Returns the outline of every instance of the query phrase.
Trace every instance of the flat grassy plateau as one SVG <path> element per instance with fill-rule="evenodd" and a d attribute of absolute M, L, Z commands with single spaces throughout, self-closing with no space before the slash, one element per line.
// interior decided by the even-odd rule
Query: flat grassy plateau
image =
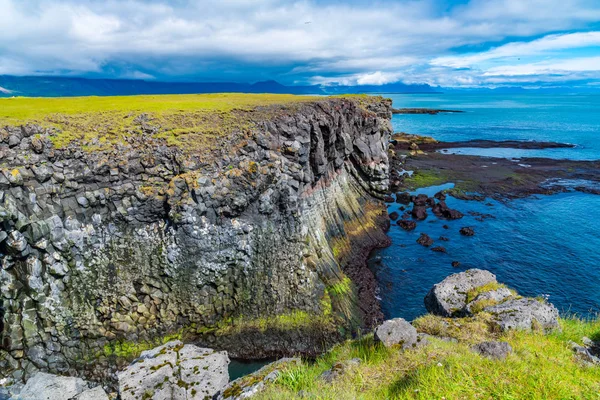
<path fill-rule="evenodd" d="M 108 150 L 117 145 L 127 145 L 129 138 L 145 134 L 157 139 L 165 139 L 168 145 L 177 146 L 188 151 L 208 150 L 216 144 L 216 139 L 222 138 L 233 131 L 246 131 L 252 128 L 257 121 L 273 117 L 279 113 L 288 112 L 308 102 L 323 101 L 325 97 L 270 94 L 204 94 L 200 95 L 160 95 L 100 97 L 46 98 L 0 98 L 0 127 L 8 125 L 34 124 L 57 129 L 49 138 L 58 150 L 76 142 L 87 151 Z"/>

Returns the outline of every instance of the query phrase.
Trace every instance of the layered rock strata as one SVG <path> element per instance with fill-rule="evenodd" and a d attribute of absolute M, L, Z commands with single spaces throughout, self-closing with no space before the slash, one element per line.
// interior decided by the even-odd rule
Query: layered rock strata
<path fill-rule="evenodd" d="M 374 295 L 375 281 L 364 260 L 373 248 L 386 245 L 387 212 L 381 200 L 388 187 L 387 146 L 391 129 L 390 102 L 379 98 L 323 99 L 292 106 L 270 106 L 261 108 L 262 117 L 224 137 L 215 137 L 220 146 L 209 154 L 173 146 L 155 134 L 162 128 L 153 125 L 152 115 L 138 115 L 135 135 L 125 136 L 121 143 L 104 150 L 95 138 L 57 148 L 52 140 L 62 132 L 38 125 L 8 126 L 0 129 L 0 379 L 19 382 L 39 370 L 65 375 L 80 375 L 93 380 L 114 381 L 116 368 L 157 344 L 173 338 L 196 342 L 237 356 L 264 357 L 299 353 L 311 355 L 319 352 L 360 325 L 371 325 L 382 318 Z"/>

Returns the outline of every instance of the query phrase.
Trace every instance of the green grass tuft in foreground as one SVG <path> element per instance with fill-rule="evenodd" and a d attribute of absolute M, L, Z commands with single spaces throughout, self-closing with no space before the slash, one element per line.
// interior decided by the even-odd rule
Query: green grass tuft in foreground
<path fill-rule="evenodd" d="M 431 316 L 421 317 L 417 323 L 420 329 L 441 335 L 455 336 L 459 341 L 456 343 L 432 339 L 430 345 L 413 350 L 403 352 L 397 349 L 387 349 L 374 343 L 371 336 L 341 344 L 313 362 L 305 362 L 300 366 L 291 366 L 284 370 L 280 377 L 256 398 L 263 399 L 443 399 L 600 399 L 600 367 L 589 367 L 578 364 L 568 344 L 569 339 L 580 343 L 582 337 L 600 338 L 600 320 L 585 321 L 574 318 L 561 319 L 562 331 L 544 335 L 539 332 L 517 332 L 499 333 L 490 327 L 486 314 L 482 313 L 476 317 L 452 320 Z M 504 360 L 491 360 L 477 355 L 470 350 L 471 345 L 486 340 L 503 340 L 509 342 L 514 352 Z M 357 357 L 362 360 L 362 364 L 341 377 L 332 384 L 328 384 L 318 379 L 320 374 L 331 367 L 335 362 L 347 360 Z"/>

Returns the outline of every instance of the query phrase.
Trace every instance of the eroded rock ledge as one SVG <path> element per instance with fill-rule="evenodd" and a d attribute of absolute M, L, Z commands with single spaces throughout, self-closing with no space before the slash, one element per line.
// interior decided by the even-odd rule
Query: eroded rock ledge
<path fill-rule="evenodd" d="M 387 144 L 391 130 L 390 102 L 381 98 L 325 99 L 289 106 L 271 106 L 260 108 L 260 118 L 224 137 L 215 137 L 218 145 L 208 154 L 171 145 L 155 134 L 161 130 L 146 113 L 136 117 L 136 134 L 107 149 L 96 140 L 78 141 L 57 149 L 52 142 L 58 131 L 35 124 L 0 128 L 0 336 L 0 376 L 6 382 L 23 380 L 38 370 L 65 375 L 79 375 L 95 381 L 114 381 L 115 370 L 144 350 L 174 337 L 229 351 L 232 356 L 260 357 L 318 353 L 362 324 L 370 326 L 382 318 L 374 296 L 375 280 L 363 261 L 373 248 L 386 245 L 387 211 L 380 200 L 388 186 Z"/>

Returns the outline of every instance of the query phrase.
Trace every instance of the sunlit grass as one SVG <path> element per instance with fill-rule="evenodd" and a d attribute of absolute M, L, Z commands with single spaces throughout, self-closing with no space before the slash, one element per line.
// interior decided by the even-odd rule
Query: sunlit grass
<path fill-rule="evenodd" d="M 541 399 L 600 399 L 600 367 L 589 367 L 578 363 L 568 344 L 569 340 L 580 342 L 583 336 L 597 338 L 600 334 L 600 324 L 599 320 L 585 321 L 574 318 L 560 319 L 561 330 L 547 335 L 540 332 L 495 332 L 483 314 L 482 319 L 472 318 L 455 320 L 457 324 L 463 324 L 466 331 L 459 335 L 457 330 L 443 328 L 445 319 L 431 316 L 421 317 L 421 327 L 437 329 L 439 334 L 454 334 L 459 338 L 459 342 L 447 342 L 432 338 L 429 345 L 413 350 L 387 349 L 373 342 L 372 335 L 339 345 L 317 360 L 286 368 L 276 382 L 268 386 L 267 390 L 257 398 L 264 399 L 286 399 L 299 398 L 322 399 Z M 492 360 L 477 355 L 471 351 L 472 344 L 486 340 L 506 340 L 515 351 L 504 360 Z M 356 357 L 363 361 L 360 365 L 330 384 L 318 379 L 319 375 L 339 361 L 349 360 Z"/>

